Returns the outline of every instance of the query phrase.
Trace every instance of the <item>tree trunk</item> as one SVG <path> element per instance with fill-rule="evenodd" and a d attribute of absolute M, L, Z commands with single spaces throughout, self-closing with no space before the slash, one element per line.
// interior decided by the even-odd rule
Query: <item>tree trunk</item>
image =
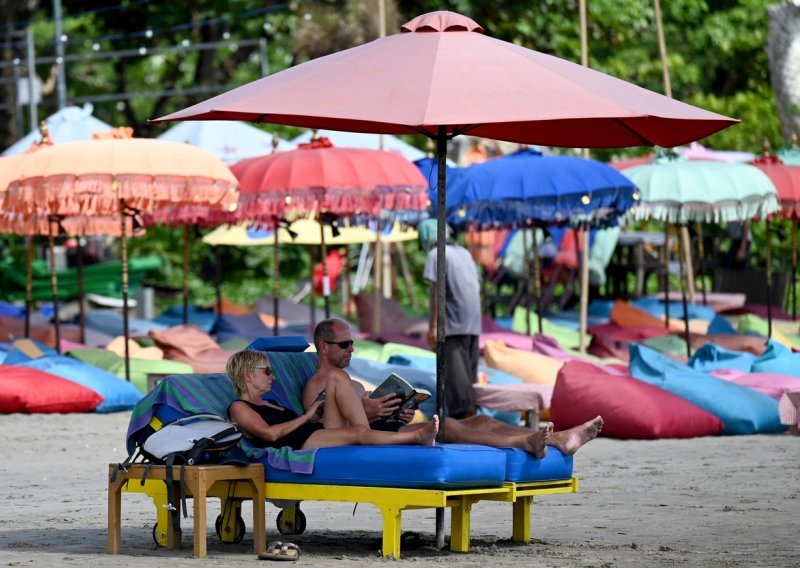
<path fill-rule="evenodd" d="M 770 31 L 768 36 L 767 49 L 771 71 L 771 79 L 776 97 L 777 108 L 784 140 L 788 143 L 794 134 L 800 134 L 800 63 L 800 7 L 787 3 L 768 7 Z"/>

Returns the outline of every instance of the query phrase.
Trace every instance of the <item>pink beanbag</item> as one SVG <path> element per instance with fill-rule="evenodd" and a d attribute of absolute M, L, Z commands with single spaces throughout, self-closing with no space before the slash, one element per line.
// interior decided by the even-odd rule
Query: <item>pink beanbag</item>
<path fill-rule="evenodd" d="M 217 343 L 204 331 L 197 326 L 189 324 L 176 326 L 163 330 L 152 330 L 148 333 L 155 343 L 163 352 L 166 359 L 182 362 L 191 365 L 195 373 L 205 374 L 212 373 L 225 373 L 227 359 L 236 352 L 221 349 Z"/>
<path fill-rule="evenodd" d="M 614 375 L 584 362 L 567 362 L 559 372 L 551 401 L 550 418 L 554 423 L 556 430 L 564 430 L 583 423 L 599 415 L 603 417 L 604 423 L 601 435 L 616 438 L 653 439 L 666 438 L 686 438 L 718 434 L 723 428 L 723 422 L 708 412 L 678 396 L 628 376 Z"/>
<path fill-rule="evenodd" d="M 0 413 L 64 413 L 93 411 L 104 399 L 100 394 L 75 382 L 41 371 L 27 367 L 8 365 L 0 365 Z"/>

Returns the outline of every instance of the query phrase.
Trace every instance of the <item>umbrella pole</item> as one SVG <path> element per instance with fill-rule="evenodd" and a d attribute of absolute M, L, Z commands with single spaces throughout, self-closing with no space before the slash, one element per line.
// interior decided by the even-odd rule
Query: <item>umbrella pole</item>
<path fill-rule="evenodd" d="M 771 340 L 772 330 L 772 304 L 771 300 L 772 288 L 772 257 L 771 234 L 771 225 L 769 217 L 765 217 L 766 259 L 766 290 L 767 308 L 768 334 L 767 338 Z"/>
<path fill-rule="evenodd" d="M 190 246 L 189 242 L 190 234 L 190 229 L 188 225 L 183 225 L 183 276 L 182 280 L 183 298 L 183 324 L 186 325 L 189 323 L 189 279 L 188 275 L 189 271 L 189 266 Z"/>
<path fill-rule="evenodd" d="M 330 284 L 328 275 L 327 252 L 324 230 L 324 225 L 321 218 L 319 223 L 320 229 L 320 248 L 322 268 L 322 282 L 325 310 L 325 315 L 326 319 L 330 318 Z"/>
<path fill-rule="evenodd" d="M 445 431 L 445 417 L 444 410 L 446 379 L 445 348 L 445 330 L 446 316 L 445 312 L 446 294 L 446 227 L 446 163 L 447 141 L 446 126 L 439 126 L 436 140 L 437 144 L 438 177 L 437 188 L 437 253 L 436 290 L 437 294 L 436 303 L 437 310 L 436 315 L 436 394 L 437 414 L 440 418 L 440 424 L 436 440 L 440 443 L 444 441 Z M 439 549 L 444 548 L 444 508 L 439 508 L 436 512 L 436 542 Z"/>
<path fill-rule="evenodd" d="M 126 207 L 124 198 L 119 200 L 120 207 L 121 228 L 120 239 L 120 254 L 122 269 L 122 286 L 123 308 L 123 324 L 124 350 L 125 380 L 130 382 L 130 355 L 128 342 L 129 338 L 128 289 L 127 241 L 126 226 Z"/>
<path fill-rule="evenodd" d="M 700 267 L 700 282 L 703 305 L 707 307 L 707 292 L 705 278 L 706 270 L 704 250 L 704 239 L 702 223 L 698 221 L 696 224 L 696 228 L 698 241 L 698 252 Z"/>
<path fill-rule="evenodd" d="M 581 286 L 580 303 L 579 326 L 579 351 L 585 354 L 586 346 L 587 323 L 588 317 L 589 267 L 589 252 L 590 242 L 588 225 L 584 223 L 582 230 L 582 245 L 581 270 Z"/>
<path fill-rule="evenodd" d="M 685 244 L 683 239 L 679 237 L 679 266 L 681 285 L 681 295 L 683 311 L 684 330 L 687 354 L 687 357 L 691 358 L 691 351 L 689 325 L 688 308 L 688 304 L 686 288 L 686 283 L 688 275 L 685 269 L 684 262 L 684 254 Z M 685 228 L 684 225 L 681 229 Z"/>
<path fill-rule="evenodd" d="M 85 345 L 85 311 L 84 298 L 85 294 L 84 285 L 83 262 L 83 249 L 80 235 L 77 238 L 77 270 L 78 292 L 79 314 L 79 338 L 81 343 Z"/>
<path fill-rule="evenodd" d="M 373 261 L 374 307 L 373 312 L 372 331 L 376 334 L 380 332 L 380 317 L 382 278 L 382 265 L 383 245 L 381 237 L 380 218 L 376 219 L 376 233 L 375 248 Z"/>
<path fill-rule="evenodd" d="M 798 229 L 797 218 L 794 216 L 791 220 L 792 226 L 792 233 L 791 244 L 792 251 L 791 255 L 792 277 L 792 306 L 793 320 L 797 321 L 797 274 L 798 256 L 797 252 L 798 238 Z"/>
<path fill-rule="evenodd" d="M 215 283 L 216 293 L 217 313 L 217 317 L 221 318 L 223 309 L 222 294 L 222 258 L 219 246 L 214 246 L 215 266 Z"/>
<path fill-rule="evenodd" d="M 51 286 L 53 301 L 53 311 L 55 335 L 55 349 L 58 354 L 61 354 L 60 335 L 59 307 L 58 288 L 58 280 L 57 276 L 54 249 L 53 220 L 49 215 L 47 219 L 48 227 L 48 246 L 50 255 Z"/>
<path fill-rule="evenodd" d="M 524 303 L 526 318 L 526 333 L 528 336 L 532 336 L 530 310 L 531 296 L 535 294 L 535 290 L 532 290 L 533 286 L 533 278 L 531 273 L 532 265 L 529 255 L 529 251 L 527 239 L 527 230 L 523 228 L 522 231 L 523 247 L 524 271 L 528 279 L 528 284 L 525 296 L 526 300 Z"/>
<path fill-rule="evenodd" d="M 279 325 L 278 321 L 279 315 L 279 294 L 280 290 L 279 283 L 280 276 L 279 255 L 279 227 L 277 217 L 274 217 L 274 235 L 273 258 L 273 275 L 274 273 L 273 282 L 273 335 L 277 337 L 279 334 Z"/>
<path fill-rule="evenodd" d="M 533 245 L 533 277 L 534 295 L 536 306 L 538 333 L 543 333 L 543 324 L 541 300 L 541 281 L 540 260 L 538 240 L 536 228 L 534 224 L 532 233 Z"/>
<path fill-rule="evenodd" d="M 670 318 L 669 307 L 670 303 L 669 296 L 669 224 L 666 220 L 664 223 L 664 235 L 663 258 L 663 273 L 662 284 L 664 295 L 665 323 L 665 327 L 669 329 L 670 323 Z"/>
<path fill-rule="evenodd" d="M 316 294 L 315 287 L 313 284 L 313 271 L 314 273 L 313 265 L 314 251 L 313 247 L 309 245 L 308 249 L 311 260 L 310 267 L 311 265 L 311 273 L 310 277 L 311 281 L 310 298 L 310 318 L 312 333 L 316 326 Z"/>
<path fill-rule="evenodd" d="M 32 265 L 34 253 L 34 244 L 35 236 L 33 235 L 28 236 L 26 264 L 26 302 L 24 334 L 26 338 L 30 338 L 30 317 L 33 304 L 32 299 Z"/>

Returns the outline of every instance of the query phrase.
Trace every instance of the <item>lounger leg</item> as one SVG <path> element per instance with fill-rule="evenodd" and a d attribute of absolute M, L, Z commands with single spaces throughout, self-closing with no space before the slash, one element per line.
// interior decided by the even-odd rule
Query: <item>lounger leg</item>
<path fill-rule="evenodd" d="M 533 496 L 523 496 L 516 499 L 513 504 L 513 524 L 512 541 L 528 543 L 531 537 L 530 516 L 531 505 L 533 501 Z"/>
<path fill-rule="evenodd" d="M 266 551 L 266 531 L 265 508 L 265 486 L 263 481 L 251 482 L 253 489 L 253 529 L 254 537 L 253 547 L 256 554 Z"/>
<path fill-rule="evenodd" d="M 165 491 L 147 493 L 153 500 L 156 510 L 156 518 L 155 539 L 160 546 L 170 548 L 174 547 L 174 537 L 171 528 L 171 518 L 170 511 L 166 508 L 167 504 L 167 497 Z"/>
<path fill-rule="evenodd" d="M 114 482 L 109 482 L 108 493 L 108 540 L 107 545 L 109 554 L 118 554 L 119 552 L 121 537 L 121 488 L 125 481 L 118 477 Z"/>
<path fill-rule="evenodd" d="M 220 533 L 220 540 L 224 543 L 235 543 L 238 529 L 238 520 L 241 515 L 241 509 L 242 501 L 238 499 L 234 499 L 220 498 L 222 522 Z"/>
<path fill-rule="evenodd" d="M 468 552 L 470 544 L 471 512 L 471 508 L 475 501 L 465 496 L 461 496 L 458 500 L 458 504 L 451 508 L 451 551 L 460 552 Z"/>
<path fill-rule="evenodd" d="M 207 524 L 206 492 L 208 483 L 206 477 L 205 472 L 199 471 L 195 479 L 187 479 L 187 484 L 195 485 L 191 488 L 193 499 L 194 525 L 194 544 L 193 549 L 194 557 L 199 558 L 205 558 L 207 551 Z"/>
<path fill-rule="evenodd" d="M 401 529 L 401 519 L 402 507 L 398 505 L 385 505 L 379 507 L 383 517 L 383 537 L 382 556 L 389 556 L 400 559 Z"/>

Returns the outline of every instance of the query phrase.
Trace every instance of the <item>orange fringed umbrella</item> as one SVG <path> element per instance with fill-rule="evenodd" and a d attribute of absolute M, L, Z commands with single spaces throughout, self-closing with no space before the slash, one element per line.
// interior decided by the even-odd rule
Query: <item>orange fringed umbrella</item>
<path fill-rule="evenodd" d="M 153 139 L 132 139 L 129 127 L 98 135 L 93 140 L 65 143 L 46 148 L 25 156 L 14 179 L 9 183 L 4 205 L 4 211 L 21 215 L 69 217 L 74 216 L 93 217 L 120 216 L 123 311 L 123 332 L 127 340 L 128 330 L 127 234 L 129 230 L 126 218 L 139 213 L 152 213 L 169 205 L 205 206 L 212 210 L 225 211 L 236 205 L 238 181 L 221 160 L 209 152 L 193 146 Z M 130 377 L 126 340 L 126 378 Z"/>

